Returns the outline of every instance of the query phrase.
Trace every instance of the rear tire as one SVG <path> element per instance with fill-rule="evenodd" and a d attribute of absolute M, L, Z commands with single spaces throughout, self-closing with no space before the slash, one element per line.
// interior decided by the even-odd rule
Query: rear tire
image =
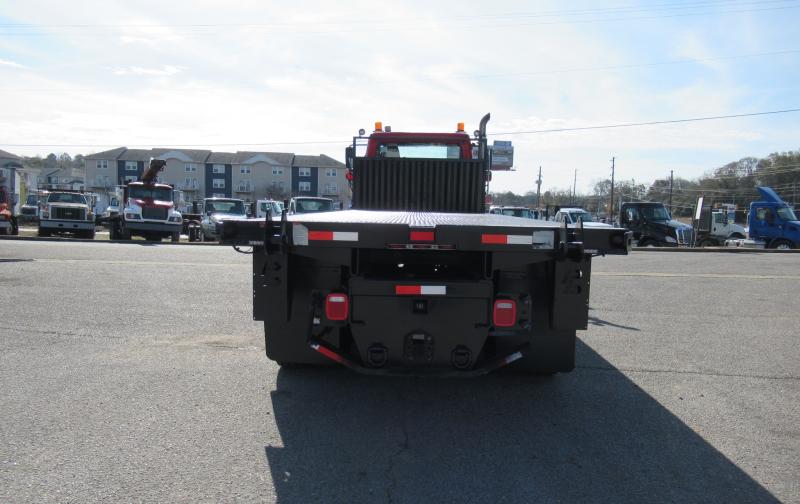
<path fill-rule="evenodd" d="M 790 250 L 795 248 L 794 244 L 788 240 L 780 239 L 776 240 L 770 244 L 770 248 L 774 249 L 783 250 Z"/>
<path fill-rule="evenodd" d="M 180 240 L 180 234 L 176 232 L 171 235 L 171 242 L 174 243 L 178 243 Z"/>
<path fill-rule="evenodd" d="M 648 239 L 644 239 L 646 240 L 643 240 L 638 243 L 638 247 L 654 248 L 658 246 L 656 242 L 654 240 Z"/>

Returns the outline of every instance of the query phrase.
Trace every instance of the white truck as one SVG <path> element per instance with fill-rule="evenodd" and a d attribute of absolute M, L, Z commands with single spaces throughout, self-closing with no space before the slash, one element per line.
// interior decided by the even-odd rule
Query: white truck
<path fill-rule="evenodd" d="M 40 214 L 38 224 L 38 236 L 45 237 L 55 234 L 70 234 L 79 238 L 93 239 L 95 235 L 95 218 L 87 195 L 76 191 L 57 190 L 49 193 L 45 204 Z"/>
<path fill-rule="evenodd" d="M 264 219 L 268 213 L 274 219 L 279 219 L 283 209 L 283 204 L 279 201 L 268 199 L 260 199 L 256 201 L 254 217 Z"/>
<path fill-rule="evenodd" d="M 554 221 L 564 224 L 565 222 L 570 225 L 582 222 L 585 227 L 598 227 L 613 228 L 611 225 L 595 221 L 590 213 L 581 208 L 560 208 L 556 213 L 554 217 Z"/>

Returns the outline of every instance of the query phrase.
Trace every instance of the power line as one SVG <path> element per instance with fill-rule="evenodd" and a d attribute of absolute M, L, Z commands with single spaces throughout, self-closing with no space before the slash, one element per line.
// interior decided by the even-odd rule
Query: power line
<path fill-rule="evenodd" d="M 682 119 L 664 120 L 633 123 L 626 123 L 580 127 L 560 128 L 537 130 L 492 133 L 491 136 L 506 135 L 534 134 L 560 132 L 592 130 L 644 126 L 683 123 L 716 120 L 757 116 L 771 115 L 789 113 L 800 112 L 800 108 L 748 113 L 713 116 L 699 117 Z"/>
<path fill-rule="evenodd" d="M 489 134 L 489 136 L 536 134 L 556 132 L 565 132 L 657 125 L 738 118 L 800 112 L 800 108 L 778 110 L 691 118 L 642 122 L 638 123 L 627 123 L 567 128 L 523 131 L 513 131 Z M 294 141 L 237 143 L 213 142 L 202 144 L 172 142 L 167 144 L 181 147 L 225 147 L 248 146 L 297 145 L 332 144 L 346 143 L 350 140 L 321 140 L 317 141 Z M 118 147 L 122 144 L 22 144 L 6 143 L 0 145 L 7 147 Z M 147 147 L 158 144 L 166 144 L 162 142 L 153 142 L 145 144 L 130 144 L 129 147 Z"/>
<path fill-rule="evenodd" d="M 597 19 L 562 20 L 532 23 L 519 23 L 472 25 L 466 24 L 458 26 L 447 25 L 448 29 L 506 28 L 566 24 L 586 24 L 625 21 L 636 21 L 709 15 L 772 11 L 791 9 L 797 9 L 800 5 L 790 5 L 732 10 L 713 10 L 702 12 L 688 12 L 675 14 Z M 207 35 L 216 33 L 216 29 L 222 28 L 227 29 L 232 27 L 253 28 L 267 28 L 276 26 L 265 24 L 232 24 L 209 23 L 195 26 L 187 25 L 145 25 L 137 29 L 150 28 L 212 28 L 212 31 L 198 32 L 181 32 L 180 36 L 193 35 Z M 109 32 L 86 32 L 72 33 L 48 31 L 43 31 L 39 28 L 33 28 L 41 31 L 2 31 L 0 35 L 11 36 L 41 36 L 64 35 L 85 37 L 90 36 L 108 36 Z M 443 27 L 440 23 L 428 24 L 410 22 L 407 27 L 378 27 L 361 29 L 360 32 L 414 31 L 435 29 Z M 352 27 L 344 30 L 301 31 L 296 28 L 297 24 L 277 25 L 277 27 L 293 28 L 290 34 L 297 34 L 324 35 L 338 33 L 352 33 Z M 108 28 L 136 28 L 136 25 L 107 25 Z M 775 0 L 785 3 L 795 0 Z M 96 25 L 97 29 L 104 26 Z M 74 28 L 81 28 L 77 24 Z"/>
<path fill-rule="evenodd" d="M 448 76 L 378 80 L 370 81 L 375 84 L 389 84 L 401 82 L 421 82 L 483 79 L 528 77 L 554 74 L 607 71 L 693 63 L 730 60 L 800 53 L 800 49 L 788 49 L 776 51 L 704 58 L 672 60 L 592 67 L 543 70 L 538 70 L 534 72 L 523 72 L 488 74 L 452 74 Z M 195 91 L 210 92 L 234 89 L 263 89 L 269 86 L 264 84 L 243 86 L 239 85 L 232 88 L 215 87 L 160 88 L 146 88 L 147 91 L 188 93 Z M 0 88 L 0 92 L 88 92 L 99 91 L 96 88 Z M 322 84 L 306 84 L 312 86 L 319 86 Z"/>
<path fill-rule="evenodd" d="M 448 17 L 448 21 L 460 21 L 491 18 L 549 17 L 567 15 L 580 15 L 601 14 L 609 12 L 644 12 L 681 9 L 704 8 L 719 6 L 760 5 L 775 3 L 784 3 L 792 0 L 767 0 L 763 1 L 745 0 L 712 0 L 708 1 L 676 2 L 647 5 L 649 6 L 634 5 L 587 9 L 561 9 L 557 10 L 496 13 L 465 15 Z M 165 28 L 188 27 L 261 27 L 278 26 L 360 24 L 375 24 L 376 19 L 344 19 L 335 21 L 273 22 L 217 23 L 74 23 L 67 24 L 11 23 L 0 23 L 0 28 L 14 28 L 18 27 L 33 28 L 94 28 L 98 27 L 119 28 Z M 403 23 L 429 20 L 430 18 L 406 18 L 397 21 Z"/>

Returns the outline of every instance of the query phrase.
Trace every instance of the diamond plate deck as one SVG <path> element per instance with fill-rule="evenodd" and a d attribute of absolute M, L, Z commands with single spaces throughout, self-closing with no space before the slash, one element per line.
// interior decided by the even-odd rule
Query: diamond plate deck
<path fill-rule="evenodd" d="M 468 214 L 446 213 L 392 211 L 345 210 L 341 211 L 304 214 L 299 214 L 288 216 L 289 222 L 308 223 L 345 224 L 383 224 L 406 225 L 413 227 L 430 228 L 440 226 L 477 226 L 531 229 L 558 228 L 559 224 L 555 222 L 492 214 Z"/>

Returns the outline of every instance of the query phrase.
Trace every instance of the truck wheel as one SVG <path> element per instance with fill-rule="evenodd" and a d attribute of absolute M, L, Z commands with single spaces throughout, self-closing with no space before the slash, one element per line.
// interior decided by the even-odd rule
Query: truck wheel
<path fill-rule="evenodd" d="M 37 234 L 40 237 L 48 237 L 51 235 L 50 231 L 42 228 L 39 228 Z"/>
<path fill-rule="evenodd" d="M 174 243 L 178 243 L 180 240 L 180 233 L 176 232 L 171 235 L 171 242 Z"/>
<path fill-rule="evenodd" d="M 775 240 L 770 246 L 770 248 L 781 250 L 790 250 L 795 248 L 793 243 L 787 240 Z"/>
<path fill-rule="evenodd" d="M 131 240 L 131 232 L 128 228 L 124 228 L 120 230 L 119 234 L 119 238 L 120 240 L 124 240 L 126 241 Z"/>
<path fill-rule="evenodd" d="M 11 226 L 8 232 L 9 232 L 10 235 L 19 235 L 19 227 L 17 219 L 13 219 L 11 222 Z"/>
<path fill-rule="evenodd" d="M 704 239 L 699 243 L 699 247 L 710 247 L 719 246 L 719 244 L 715 241 L 717 240 L 709 239 Z"/>
<path fill-rule="evenodd" d="M 95 230 L 90 230 L 86 232 L 85 237 L 86 239 L 93 240 L 95 239 Z"/>
<path fill-rule="evenodd" d="M 656 247 L 659 245 L 654 241 L 649 239 L 645 239 L 645 240 L 639 242 L 638 247 L 644 247 L 651 248 Z"/>

